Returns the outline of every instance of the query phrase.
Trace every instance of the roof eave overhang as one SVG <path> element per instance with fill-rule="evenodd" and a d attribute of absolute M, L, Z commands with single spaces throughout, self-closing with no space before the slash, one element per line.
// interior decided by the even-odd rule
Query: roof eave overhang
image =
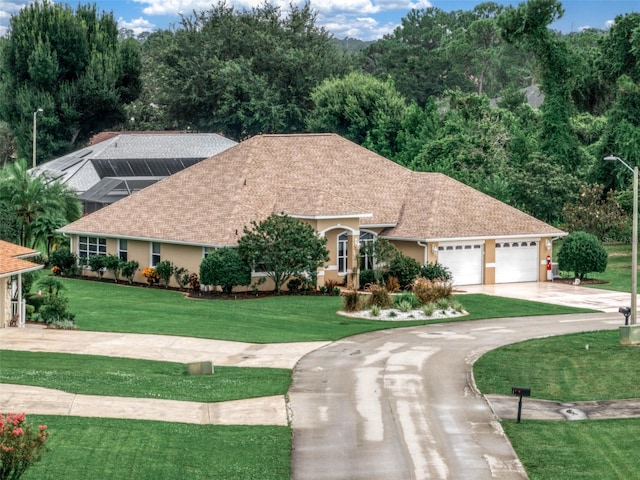
<path fill-rule="evenodd" d="M 23 274 L 39 270 L 43 268 L 44 266 L 40 264 L 36 265 L 33 266 L 33 267 L 22 269 L 16 271 L 0 274 L 0 278 L 5 278 L 13 276 L 20 274 Z"/>
<path fill-rule="evenodd" d="M 526 234 L 500 235 L 482 236 L 449 237 L 441 237 L 423 238 L 411 237 L 400 237 L 384 235 L 380 235 L 380 237 L 389 240 L 405 241 L 426 242 L 432 243 L 439 242 L 473 241 L 499 240 L 514 239 L 538 239 L 548 237 L 555 239 L 569 235 L 565 232 L 558 232 L 552 233 L 548 233 Z"/>
<path fill-rule="evenodd" d="M 293 218 L 312 220 L 327 220 L 340 219 L 363 218 L 369 218 L 373 217 L 373 213 L 356 213 L 352 214 L 348 214 L 326 215 L 316 215 L 294 214 L 286 214 Z"/>
<path fill-rule="evenodd" d="M 235 246 L 231 244 L 220 244 L 192 241 L 186 241 L 162 238 L 136 236 L 128 235 L 108 234 L 97 232 L 62 230 L 58 230 L 58 232 L 68 236 L 72 235 L 95 236 L 93 237 L 108 238 L 150 242 L 155 242 L 167 244 L 218 248 L 229 246 Z"/>

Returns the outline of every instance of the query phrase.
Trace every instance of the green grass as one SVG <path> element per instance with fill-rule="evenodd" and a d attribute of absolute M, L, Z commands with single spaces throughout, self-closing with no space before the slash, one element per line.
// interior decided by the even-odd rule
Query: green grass
<path fill-rule="evenodd" d="M 510 394 L 512 385 L 530 386 L 532 397 L 566 402 L 577 401 L 640 398 L 640 382 L 628 380 L 637 378 L 637 372 L 640 361 L 640 349 L 624 347 L 619 344 L 618 330 L 586 333 L 532 340 L 500 348 L 487 353 L 478 360 L 474 366 L 474 376 L 478 387 L 483 394 Z"/>
<path fill-rule="evenodd" d="M 434 323 L 430 321 L 386 322 L 349 318 L 335 313 L 342 308 L 342 298 L 329 296 L 290 296 L 270 297 L 248 300 L 207 300 L 189 299 L 179 292 L 63 278 L 64 293 L 69 299 L 69 310 L 75 314 L 80 330 L 173 335 L 261 343 L 269 343 L 335 340 L 356 334 L 376 330 Z M 580 309 L 481 295 L 462 295 L 457 298 L 471 315 L 454 319 L 458 321 L 524 315 L 536 315 L 587 312 L 591 310 Z"/>
<path fill-rule="evenodd" d="M 537 339 L 503 347 L 485 354 L 474 364 L 474 375 L 478 388 L 484 393 L 510 395 L 512 385 L 530 386 L 532 397 L 563 402 L 640 398 L 640 382 L 634 381 L 640 361 L 640 349 L 620 346 L 618 331 L 600 331 Z M 590 420 L 569 422 L 555 421 L 533 421 L 525 419 L 521 425 L 509 420 L 501 423 L 531 480 L 563 480 L 567 479 L 604 480 L 637 477 L 638 461 L 636 432 L 640 427 L 640 419 Z"/>
<path fill-rule="evenodd" d="M 187 375 L 187 365 L 178 363 L 85 355 L 0 350 L 0 382 L 15 384 L 39 386 L 78 394 L 162 399 L 207 402 L 214 402 L 286 394 L 290 383 L 291 373 L 289 369 L 224 367 L 214 366 L 216 372 L 212 375 Z"/>
<path fill-rule="evenodd" d="M 33 465 L 23 476 L 23 480 L 75 480 L 98 479 L 173 480 L 180 479 L 198 480 L 202 479 L 231 480 L 243 479 L 278 480 L 289 479 L 290 473 L 291 432 L 290 427 L 264 426 L 223 426 L 75 417 L 28 415 L 27 420 L 35 425 L 44 424 L 48 425 L 50 433 L 46 451 L 41 461 Z"/>
<path fill-rule="evenodd" d="M 638 478 L 638 456 L 637 433 L 640 429 L 640 418 L 639 419 L 604 420 L 559 422 L 525 420 L 520 425 L 513 421 L 503 422 L 502 426 L 510 439 L 531 480 L 609 480 Z"/>

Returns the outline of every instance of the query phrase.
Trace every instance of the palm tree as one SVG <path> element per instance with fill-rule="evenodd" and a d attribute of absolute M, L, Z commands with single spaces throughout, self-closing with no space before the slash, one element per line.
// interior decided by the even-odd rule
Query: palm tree
<path fill-rule="evenodd" d="M 54 234 L 56 229 L 79 218 L 83 210 L 74 191 L 59 182 L 43 176 L 33 176 L 28 170 L 28 166 L 26 160 L 18 160 L 14 163 L 5 165 L 0 172 L 0 200 L 12 210 L 19 223 L 19 241 L 22 246 L 34 247 L 37 242 Z M 36 219 L 47 216 L 52 217 L 48 220 L 42 219 L 36 223 Z M 59 221 L 53 221 L 57 215 Z M 45 232 L 45 226 L 51 230 Z M 38 233 L 35 235 L 34 226 Z"/>

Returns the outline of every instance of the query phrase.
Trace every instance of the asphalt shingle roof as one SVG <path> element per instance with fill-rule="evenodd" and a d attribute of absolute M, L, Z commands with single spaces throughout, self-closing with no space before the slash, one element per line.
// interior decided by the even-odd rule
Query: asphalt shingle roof
<path fill-rule="evenodd" d="M 300 134 L 296 135 L 262 135 L 254 137 L 64 227 L 62 232 L 134 238 L 140 238 L 207 245 L 235 245 L 245 227 L 274 213 L 304 216 L 360 216 L 360 227 L 385 225 L 384 237 L 423 240 L 531 235 L 559 235 L 563 232 L 442 174 L 413 172 L 335 134 Z"/>
<path fill-rule="evenodd" d="M 22 257 L 27 257 L 32 256 L 38 253 L 37 251 L 8 242 L 0 240 L 0 277 L 4 277 L 19 273 L 20 272 L 41 269 L 41 265 L 36 264 L 23 259 Z"/>

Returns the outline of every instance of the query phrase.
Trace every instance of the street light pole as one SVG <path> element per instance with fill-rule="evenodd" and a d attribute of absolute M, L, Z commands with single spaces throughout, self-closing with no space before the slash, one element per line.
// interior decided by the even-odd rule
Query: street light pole
<path fill-rule="evenodd" d="M 631 168 L 628 164 L 618 157 L 614 156 L 608 156 L 603 159 L 606 161 L 618 161 L 623 164 L 626 168 L 633 172 L 633 215 L 632 238 L 632 285 L 631 300 L 630 325 L 634 325 L 637 324 L 637 272 L 638 268 L 637 263 L 638 226 L 638 167 Z"/>
<path fill-rule="evenodd" d="M 32 165 L 34 169 L 36 166 L 36 148 L 37 126 L 37 114 L 44 111 L 43 110 L 42 108 L 38 108 L 33 114 L 33 146 L 32 151 L 33 159 Z"/>

